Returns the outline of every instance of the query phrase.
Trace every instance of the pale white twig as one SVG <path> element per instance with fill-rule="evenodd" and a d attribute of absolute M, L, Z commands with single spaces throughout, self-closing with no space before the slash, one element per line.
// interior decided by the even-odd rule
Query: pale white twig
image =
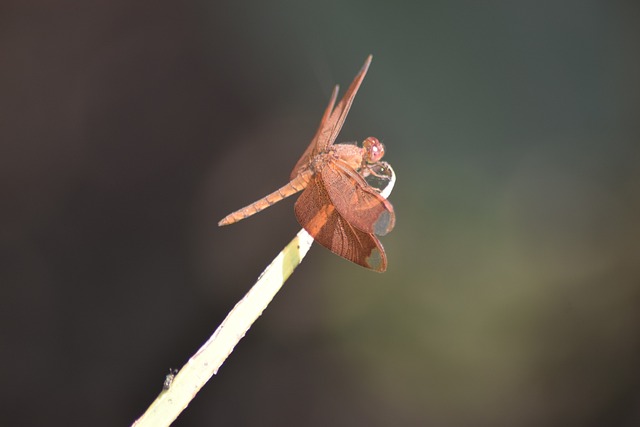
<path fill-rule="evenodd" d="M 190 359 L 146 411 L 133 425 L 137 427 L 154 426 L 169 426 L 186 407 L 204 385 L 217 371 L 254 322 L 261 314 L 310 249 L 314 239 L 302 228 L 293 240 L 286 246 L 263 272 L 256 283 L 236 305 L 210 338 Z M 395 185 L 395 175 L 390 167 L 390 180 L 381 193 L 386 199 Z"/>

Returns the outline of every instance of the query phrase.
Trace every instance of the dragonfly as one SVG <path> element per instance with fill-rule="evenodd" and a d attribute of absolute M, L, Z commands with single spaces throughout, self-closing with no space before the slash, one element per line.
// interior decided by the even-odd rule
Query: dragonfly
<path fill-rule="evenodd" d="M 294 206 L 295 216 L 302 227 L 321 245 L 338 255 L 358 265 L 379 272 L 384 272 L 387 267 L 387 258 L 383 247 L 377 236 L 387 235 L 395 226 L 395 215 L 393 207 L 372 181 L 389 181 L 393 172 L 388 163 L 381 160 L 385 153 L 384 145 L 375 137 L 367 137 L 360 147 L 352 143 L 335 144 L 357 92 L 373 59 L 370 54 L 341 100 L 335 104 L 340 86 L 335 86 L 318 128 L 309 145 L 294 167 L 288 183 L 266 196 L 228 215 L 219 222 L 219 227 L 232 224 L 257 213 L 290 196 L 302 191 Z"/>

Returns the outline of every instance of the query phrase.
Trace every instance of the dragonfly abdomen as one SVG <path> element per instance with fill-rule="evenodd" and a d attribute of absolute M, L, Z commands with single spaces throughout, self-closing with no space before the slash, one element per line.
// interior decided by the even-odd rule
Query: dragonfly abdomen
<path fill-rule="evenodd" d="M 306 170 L 287 184 L 266 196 L 228 215 L 218 223 L 219 226 L 223 226 L 235 223 L 259 212 L 280 201 L 285 198 L 297 193 L 306 187 L 312 174 L 310 170 Z"/>

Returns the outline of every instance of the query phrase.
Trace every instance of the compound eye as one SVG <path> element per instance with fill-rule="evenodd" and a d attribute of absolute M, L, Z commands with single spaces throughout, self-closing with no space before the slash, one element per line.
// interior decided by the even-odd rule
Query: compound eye
<path fill-rule="evenodd" d="M 365 149 L 364 160 L 368 163 L 375 163 L 379 162 L 384 155 L 384 146 L 377 138 L 373 137 L 369 137 L 364 140 L 363 145 L 364 151 Z"/>

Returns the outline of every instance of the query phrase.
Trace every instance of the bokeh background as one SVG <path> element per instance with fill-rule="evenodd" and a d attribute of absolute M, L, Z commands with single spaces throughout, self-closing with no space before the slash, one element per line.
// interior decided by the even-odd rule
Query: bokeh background
<path fill-rule="evenodd" d="M 166 373 L 183 365 L 248 289 L 265 266 L 299 229 L 292 212 L 293 198 L 236 225 L 219 230 L 215 223 L 223 216 L 282 185 L 313 134 L 334 83 L 346 87 L 370 52 L 375 57 L 339 141 L 361 140 L 372 134 L 382 140 L 399 179 L 391 200 L 397 212 L 397 228 L 383 239 L 390 263 L 386 274 L 369 273 L 316 246 L 227 362 L 174 425 L 353 426 L 640 426 L 640 7 L 635 2 L 567 1 L 292 2 L 140 1 L 15 1 L 0 4 L 0 310 L 1 425 L 128 425 L 142 413 L 160 391 Z"/>

